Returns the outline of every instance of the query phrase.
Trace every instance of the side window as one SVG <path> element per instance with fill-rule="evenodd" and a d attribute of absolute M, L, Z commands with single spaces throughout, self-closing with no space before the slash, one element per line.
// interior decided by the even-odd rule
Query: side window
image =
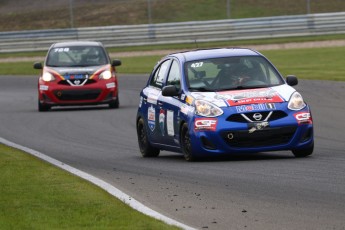
<path fill-rule="evenodd" d="M 167 85 L 174 85 L 179 89 L 181 88 L 180 83 L 180 79 L 181 77 L 178 62 L 174 60 L 171 67 L 168 77 L 167 81 Z"/>
<path fill-rule="evenodd" d="M 167 70 L 169 66 L 171 61 L 170 60 L 166 60 L 168 61 L 163 62 L 157 69 L 152 78 L 150 84 L 150 86 L 153 86 L 158 88 L 162 88 L 164 78 Z"/>

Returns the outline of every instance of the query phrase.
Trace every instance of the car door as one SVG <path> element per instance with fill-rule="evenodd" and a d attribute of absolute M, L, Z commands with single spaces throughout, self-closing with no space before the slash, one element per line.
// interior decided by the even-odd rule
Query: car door
<path fill-rule="evenodd" d="M 156 67 L 151 75 L 150 81 L 147 86 L 143 90 L 140 101 L 141 112 L 147 125 L 148 129 L 148 136 L 151 141 L 157 143 L 161 144 L 165 144 L 163 139 L 161 137 L 161 132 L 159 128 L 159 121 L 160 109 L 158 103 L 158 99 L 161 94 L 164 81 L 166 77 L 166 74 L 171 63 L 171 59 L 166 59 L 168 60 L 164 60 Z"/>
<path fill-rule="evenodd" d="M 178 136 L 179 129 L 178 127 L 181 103 L 180 96 L 169 97 L 163 96 L 161 93 L 158 99 L 159 121 L 159 125 L 160 133 L 161 137 L 167 145 L 173 146 L 177 146 L 179 143 Z M 174 85 L 181 92 L 181 75 L 179 63 L 178 61 L 173 59 L 171 66 L 167 74 L 167 77 L 165 83 L 166 86 L 170 85 Z"/>

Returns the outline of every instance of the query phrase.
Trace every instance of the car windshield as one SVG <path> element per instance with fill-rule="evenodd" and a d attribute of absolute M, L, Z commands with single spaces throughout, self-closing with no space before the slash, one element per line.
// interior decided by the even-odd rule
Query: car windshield
<path fill-rule="evenodd" d="M 94 46 L 69 46 L 71 47 L 66 47 L 52 48 L 49 52 L 46 62 L 46 65 L 52 67 L 77 67 L 94 66 L 98 66 L 107 64 L 108 62 L 104 49 L 102 47 Z"/>
<path fill-rule="evenodd" d="M 261 88 L 279 85 L 283 84 L 284 82 L 282 78 L 270 62 L 268 62 L 265 58 L 258 56 L 242 56 L 238 57 L 216 58 L 206 59 L 188 62 L 184 66 L 190 91 L 217 91 L 241 89 Z"/>

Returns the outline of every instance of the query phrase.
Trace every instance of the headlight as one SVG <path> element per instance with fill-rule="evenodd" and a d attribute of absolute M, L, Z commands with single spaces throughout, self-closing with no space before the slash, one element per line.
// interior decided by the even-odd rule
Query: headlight
<path fill-rule="evenodd" d="M 196 100 L 195 102 L 196 114 L 201 116 L 208 117 L 215 117 L 219 116 L 223 114 L 223 110 L 221 109 L 217 106 L 209 102 L 202 100 Z"/>
<path fill-rule="evenodd" d="M 300 93 L 296 92 L 294 92 L 291 97 L 288 104 L 288 108 L 291 110 L 299 110 L 303 109 L 306 105 Z"/>
<path fill-rule="evenodd" d="M 112 75 L 111 71 L 107 70 L 103 72 L 99 75 L 100 80 L 101 79 L 103 79 L 107 80 L 111 78 L 112 76 Z"/>
<path fill-rule="evenodd" d="M 43 77 L 42 75 L 42 80 L 46 82 L 54 81 L 55 80 L 54 76 L 50 73 L 48 72 L 44 72 Z"/>

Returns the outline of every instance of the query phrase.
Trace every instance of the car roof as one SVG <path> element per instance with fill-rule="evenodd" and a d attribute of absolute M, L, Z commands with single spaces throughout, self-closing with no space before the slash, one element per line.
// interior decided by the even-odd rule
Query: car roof
<path fill-rule="evenodd" d="M 103 46 L 101 42 L 91 41 L 70 41 L 66 42 L 59 42 L 55 43 L 50 47 L 52 48 L 65 47 L 69 46 L 67 47 L 74 46 Z"/>
<path fill-rule="evenodd" d="M 261 54 L 257 51 L 246 48 L 214 48 L 210 49 L 201 49 L 182 52 L 174 53 L 167 56 L 170 57 L 172 56 L 177 58 L 186 62 L 189 61 L 205 59 L 214 58 L 218 58 L 236 56 L 261 56 Z"/>

